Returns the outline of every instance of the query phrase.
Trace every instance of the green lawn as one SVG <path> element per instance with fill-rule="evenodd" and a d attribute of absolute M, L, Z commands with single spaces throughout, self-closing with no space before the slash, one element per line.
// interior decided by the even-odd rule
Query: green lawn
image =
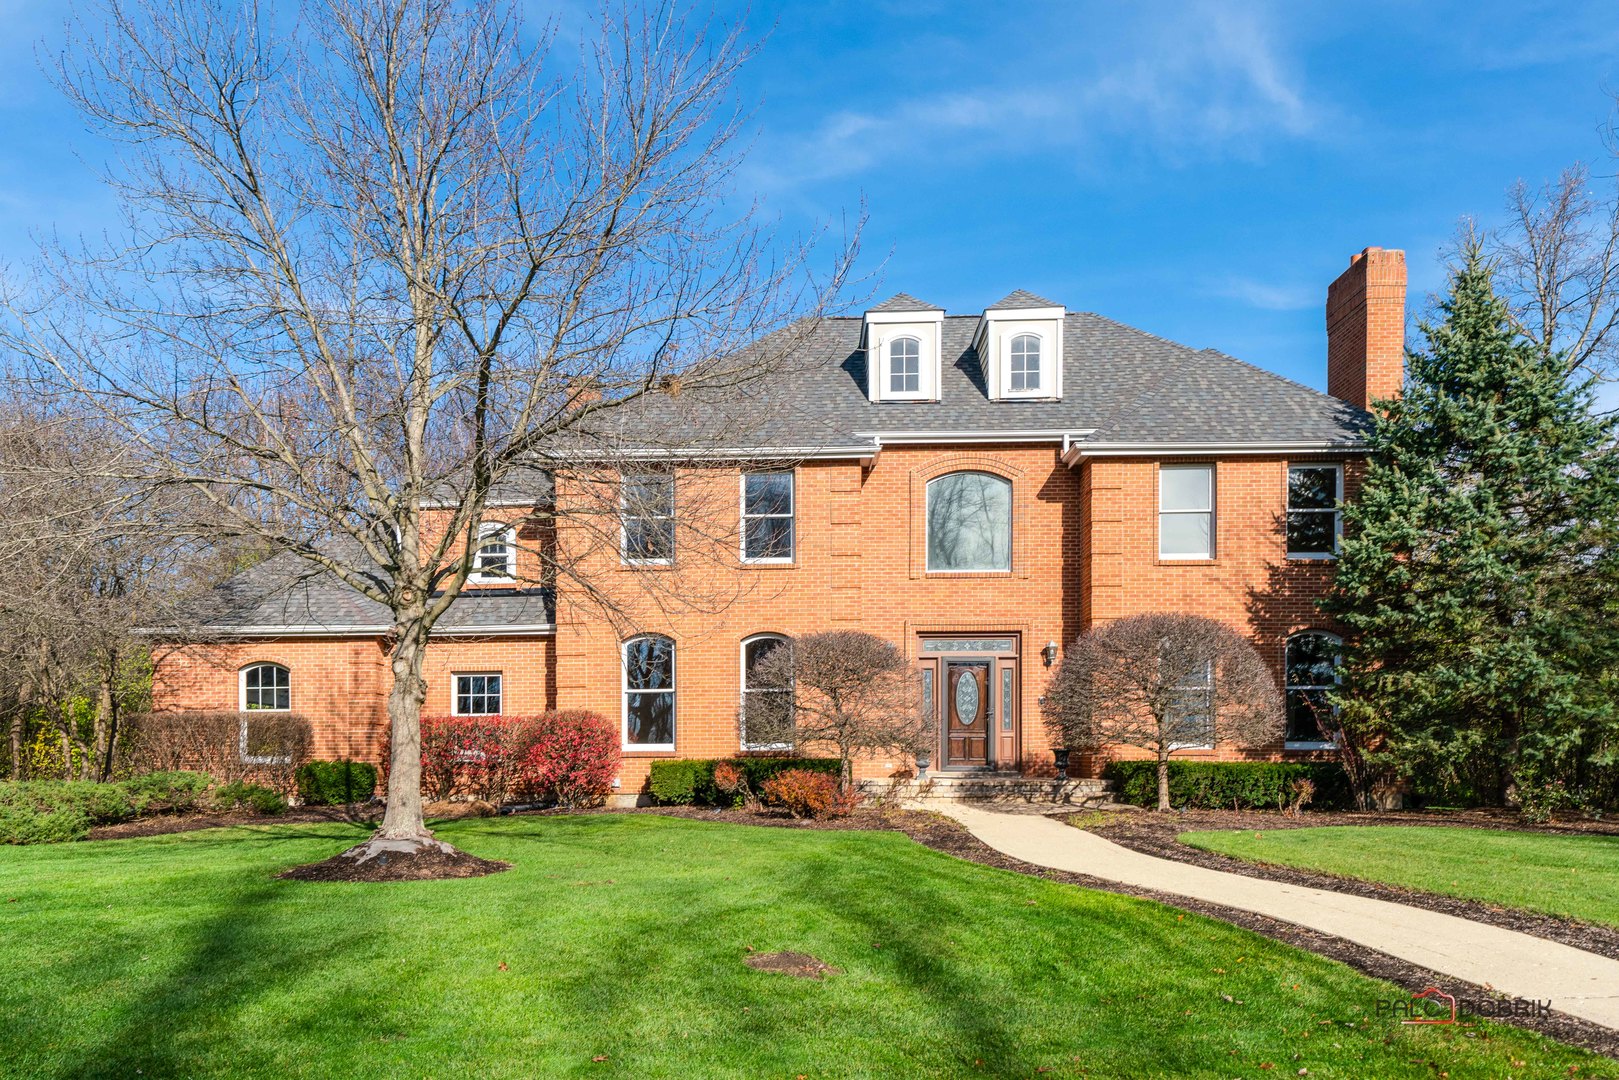
<path fill-rule="evenodd" d="M 1493 903 L 1505 906 L 1619 926 L 1619 837 L 1561 835 L 1455 827 L 1401 826 L 1335 826 L 1292 830 L 1189 832 L 1179 838 L 1193 846 L 1255 862 L 1277 864 Z"/>
<path fill-rule="evenodd" d="M 7 1076 L 519 1077 L 1076 1076 L 1239 1076 L 1466 1077 L 1612 1074 L 1612 1063 L 1511 1028 L 1408 1028 L 1371 1013 L 1393 990 L 1334 963 L 1171 908 L 984 868 L 921 848 L 900 834 L 753 829 L 644 814 L 460 821 L 440 834 L 477 855 L 514 861 L 515 870 L 481 879 L 384 885 L 286 883 L 271 877 L 279 868 L 336 853 L 361 835 L 347 826 L 307 825 L 214 830 L 152 838 L 0 850 L 0 1072 Z M 746 948 L 807 950 L 845 972 L 820 983 L 753 971 L 741 964 Z"/>

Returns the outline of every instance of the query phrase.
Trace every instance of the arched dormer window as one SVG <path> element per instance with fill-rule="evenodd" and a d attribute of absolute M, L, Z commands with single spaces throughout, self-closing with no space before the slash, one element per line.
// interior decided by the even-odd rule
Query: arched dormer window
<path fill-rule="evenodd" d="M 1042 342 L 1040 336 L 1033 334 L 1019 334 L 1011 340 L 1009 354 L 1009 389 L 1015 393 L 1036 392 L 1042 390 Z"/>
<path fill-rule="evenodd" d="M 1328 747 L 1335 745 L 1337 726 L 1334 709 L 1326 696 L 1338 685 L 1341 641 L 1336 635 L 1310 630 L 1297 633 L 1288 639 L 1285 651 L 1286 745 L 1297 748 Z"/>
<path fill-rule="evenodd" d="M 890 393 L 919 393 L 921 384 L 921 346 L 918 338 L 904 335 L 889 342 L 887 366 Z"/>
<path fill-rule="evenodd" d="M 1011 567 L 1012 520 L 1012 485 L 1010 480 L 989 473 L 965 471 L 946 474 L 929 482 L 926 489 L 927 567 L 928 572 L 1010 571 Z"/>

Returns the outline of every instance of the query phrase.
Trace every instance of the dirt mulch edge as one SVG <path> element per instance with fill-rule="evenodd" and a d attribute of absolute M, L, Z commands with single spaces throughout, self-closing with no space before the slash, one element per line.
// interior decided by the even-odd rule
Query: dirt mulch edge
<path fill-rule="evenodd" d="M 340 806 L 292 808 L 280 815 L 268 815 L 250 811 L 161 814 L 137 818 L 121 823 L 92 827 L 86 842 L 162 835 L 213 828 L 284 824 L 307 824 L 329 822 L 357 824 L 375 820 L 377 816 L 361 803 L 350 813 L 349 808 Z"/>
<path fill-rule="evenodd" d="M 1128 814 L 1116 821 L 1088 822 L 1079 825 L 1119 845 L 1144 854 L 1250 877 L 1399 903 L 1512 930 L 1619 960 L 1619 929 L 1583 921 L 1400 886 L 1269 863 L 1253 862 L 1195 847 L 1177 839 L 1182 832 L 1216 830 L 1263 832 L 1335 824 L 1311 819 L 1246 820 L 1239 824 L 1207 820 L 1192 813 L 1154 821 L 1155 815 Z M 1539 829 L 1525 829 L 1520 831 L 1555 831 Z M 1402 820 L 1401 825 L 1419 824 Z M 1565 835 L 1571 830 L 1554 830 Z"/>

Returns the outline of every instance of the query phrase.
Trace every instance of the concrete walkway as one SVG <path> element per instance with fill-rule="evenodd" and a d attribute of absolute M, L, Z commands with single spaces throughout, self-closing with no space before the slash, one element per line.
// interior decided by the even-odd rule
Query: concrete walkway
<path fill-rule="evenodd" d="M 929 807 L 956 819 L 985 844 L 1025 862 L 1258 913 L 1345 939 L 1435 971 L 1519 998 L 1550 1001 L 1552 1009 L 1619 1030 L 1619 961 L 1529 935 L 1407 905 L 1212 870 L 1136 852 L 1049 817 L 995 812 L 956 803 Z"/>

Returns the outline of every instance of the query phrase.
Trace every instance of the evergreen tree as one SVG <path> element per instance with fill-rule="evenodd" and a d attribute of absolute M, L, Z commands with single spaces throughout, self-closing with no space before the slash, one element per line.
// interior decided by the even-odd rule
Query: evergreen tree
<path fill-rule="evenodd" d="M 1490 266 L 1474 247 L 1454 271 L 1438 324 L 1420 324 L 1426 347 L 1410 352 L 1403 396 L 1380 404 L 1366 476 L 1358 498 L 1345 509 L 1346 532 L 1335 587 L 1322 606 L 1350 628 L 1338 698 L 1345 735 L 1373 767 L 1455 796 L 1505 800 L 1515 785 L 1526 798 L 1546 799 L 1562 783 L 1588 784 L 1592 768 L 1609 764 L 1619 719 L 1615 673 L 1619 652 L 1619 543 L 1619 469 L 1613 421 L 1596 415 L 1589 384 L 1571 385 L 1562 356 L 1548 354 L 1513 334 L 1505 303 L 1493 292 Z"/>

